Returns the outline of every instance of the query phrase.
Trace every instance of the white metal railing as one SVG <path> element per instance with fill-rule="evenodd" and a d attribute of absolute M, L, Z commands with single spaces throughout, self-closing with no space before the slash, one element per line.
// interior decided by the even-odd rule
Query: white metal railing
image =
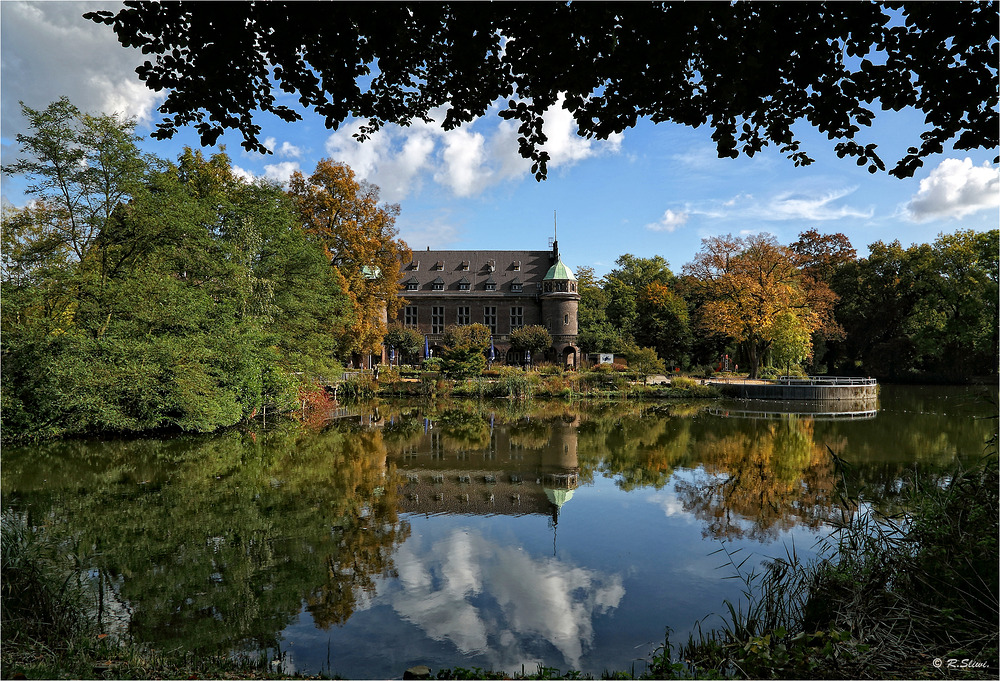
<path fill-rule="evenodd" d="M 806 378 L 783 376 L 772 379 L 755 379 L 728 377 L 714 377 L 706 380 L 710 382 L 719 382 L 729 384 L 768 385 L 809 386 L 830 386 L 834 385 L 853 386 L 877 386 L 877 380 L 873 378 L 811 376 Z"/>
<path fill-rule="evenodd" d="M 839 377 L 811 376 L 804 378 L 784 376 L 774 379 L 776 384 L 781 385 L 849 385 L 866 386 L 877 385 L 877 380 L 872 378 L 852 377 Z"/>

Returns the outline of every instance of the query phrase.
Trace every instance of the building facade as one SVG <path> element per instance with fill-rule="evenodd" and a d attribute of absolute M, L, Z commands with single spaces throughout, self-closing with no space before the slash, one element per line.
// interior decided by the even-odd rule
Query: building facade
<path fill-rule="evenodd" d="M 550 251 L 479 251 L 438 250 L 414 251 L 411 262 L 402 264 L 399 295 L 406 301 L 399 311 L 398 323 L 424 334 L 428 353 L 432 355 L 439 353 L 445 328 L 452 325 L 485 324 L 492 332 L 496 361 L 519 365 L 526 359 L 510 348 L 510 333 L 523 326 L 540 325 L 547 329 L 554 342 L 544 359 L 576 367 L 580 362 L 580 353 L 577 345 L 579 293 L 576 279 L 571 270 L 560 260 L 557 240 Z M 533 356 L 532 361 L 543 360 Z"/>

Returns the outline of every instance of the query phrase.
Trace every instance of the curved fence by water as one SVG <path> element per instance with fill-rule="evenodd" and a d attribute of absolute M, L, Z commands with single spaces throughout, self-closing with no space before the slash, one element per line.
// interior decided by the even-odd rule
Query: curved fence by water
<path fill-rule="evenodd" d="M 741 379 L 714 379 L 707 382 L 719 388 L 724 395 L 743 399 L 788 400 L 876 400 L 878 395 L 878 384 L 875 379 L 856 377 L 781 377 L 768 381 Z"/>

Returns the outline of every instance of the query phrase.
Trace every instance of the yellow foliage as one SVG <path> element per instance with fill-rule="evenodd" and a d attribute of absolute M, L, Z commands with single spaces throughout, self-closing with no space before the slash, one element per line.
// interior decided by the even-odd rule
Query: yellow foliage
<path fill-rule="evenodd" d="M 375 352 L 381 344 L 388 318 L 394 318 L 400 306 L 397 275 L 401 262 L 410 257 L 409 247 L 396 236 L 395 220 L 399 213 L 398 204 L 379 204 L 379 190 L 377 186 L 356 180 L 353 170 L 345 164 L 323 158 L 308 178 L 298 171 L 290 178 L 289 193 L 295 202 L 305 231 L 321 241 L 331 261 L 331 270 L 347 296 L 354 314 L 338 332 L 342 340 L 341 350 L 347 352 Z"/>

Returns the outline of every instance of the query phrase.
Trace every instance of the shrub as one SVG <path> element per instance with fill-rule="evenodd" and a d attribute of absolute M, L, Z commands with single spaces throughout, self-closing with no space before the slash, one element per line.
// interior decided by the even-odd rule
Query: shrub
<path fill-rule="evenodd" d="M 534 382 L 528 374 L 517 368 L 513 367 L 505 367 L 500 370 L 500 375 L 498 380 L 495 384 L 495 397 L 518 398 L 530 398 L 534 392 Z"/>
<path fill-rule="evenodd" d="M 345 399 L 369 399 L 374 398 L 377 394 L 378 388 L 377 383 L 372 375 L 367 373 L 360 373 L 362 374 L 353 375 L 341 384 L 339 394 Z"/>
<path fill-rule="evenodd" d="M 693 389 L 699 386 L 698 382 L 688 377 L 676 376 L 671 379 L 670 385 L 675 388 L 688 390 Z"/>

